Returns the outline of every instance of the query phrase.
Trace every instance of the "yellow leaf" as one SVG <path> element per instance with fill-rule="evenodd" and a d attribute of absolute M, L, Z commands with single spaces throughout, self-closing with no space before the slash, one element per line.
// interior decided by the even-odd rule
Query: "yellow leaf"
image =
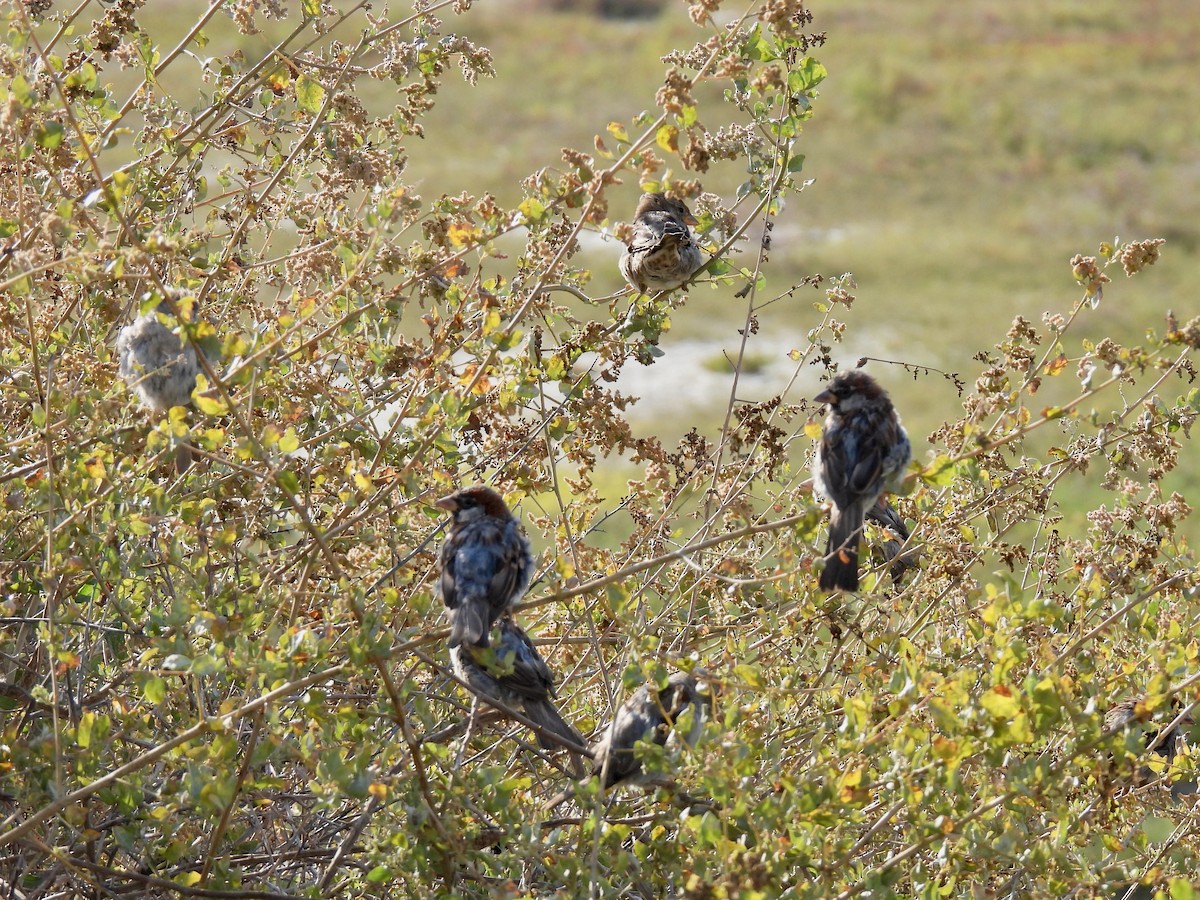
<path fill-rule="evenodd" d="M 1067 368 L 1069 361 L 1065 355 L 1061 354 L 1046 364 L 1045 373 L 1050 376 L 1054 376 L 1058 375 Z"/>
<path fill-rule="evenodd" d="M 301 75 L 296 84 L 296 95 L 298 103 L 301 109 L 310 114 L 315 115 L 320 112 L 326 93 L 322 85 L 306 75 Z"/>
<path fill-rule="evenodd" d="M 293 427 L 289 426 L 279 442 L 279 449 L 281 453 L 286 454 L 295 452 L 300 446 L 300 440 Z"/>
<path fill-rule="evenodd" d="M 451 244 L 455 246 L 462 246 L 466 245 L 474 240 L 476 234 L 475 230 L 471 225 L 464 223 L 456 223 L 449 226 L 447 230 L 447 236 Z"/>
<path fill-rule="evenodd" d="M 545 215 L 546 209 L 544 205 L 539 201 L 533 198 L 528 198 L 519 204 L 518 209 L 529 223 L 536 223 Z"/>
<path fill-rule="evenodd" d="M 823 432 L 823 428 L 820 422 L 810 421 L 804 427 L 804 432 L 806 436 L 815 441 L 820 439 Z"/>
<path fill-rule="evenodd" d="M 980 704 L 996 719 L 1008 720 L 1013 718 L 1020 712 L 1020 707 L 1009 688 L 1003 685 L 998 685 L 992 689 L 988 691 L 981 697 Z"/>
<path fill-rule="evenodd" d="M 958 747 L 958 743 L 942 736 L 936 736 L 933 742 L 933 748 L 936 756 L 945 761 L 952 759 L 957 755 Z"/>
<path fill-rule="evenodd" d="M 659 128 L 656 134 L 656 142 L 662 149 L 676 153 L 678 152 L 678 137 L 679 131 L 677 127 L 669 124 L 665 124 Z"/>
<path fill-rule="evenodd" d="M 99 481 L 105 480 L 106 470 L 103 460 L 97 456 L 91 456 L 83 461 L 82 465 L 86 473 L 89 477 Z"/>
<path fill-rule="evenodd" d="M 482 326 L 482 334 L 485 336 L 492 334 L 499 329 L 502 321 L 499 311 L 495 309 L 489 309 L 486 314 Z"/>
<path fill-rule="evenodd" d="M 221 398 L 206 394 L 196 393 L 193 398 L 196 406 L 202 413 L 212 416 L 221 416 L 228 412 L 228 406 Z"/>
<path fill-rule="evenodd" d="M 613 121 L 608 124 L 607 129 L 611 135 L 619 141 L 629 143 L 629 137 L 625 126 L 619 122 Z"/>

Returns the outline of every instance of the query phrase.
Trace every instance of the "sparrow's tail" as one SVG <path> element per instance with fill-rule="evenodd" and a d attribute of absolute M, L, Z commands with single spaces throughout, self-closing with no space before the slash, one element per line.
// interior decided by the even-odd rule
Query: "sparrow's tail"
<path fill-rule="evenodd" d="M 191 466 L 195 457 L 191 445 L 186 442 L 182 442 L 176 447 L 175 460 L 175 465 L 177 474 L 181 475 L 187 472 Z"/>
<path fill-rule="evenodd" d="M 490 626 L 487 615 L 487 607 L 486 603 L 465 601 L 448 611 L 451 629 L 449 644 L 452 648 L 464 644 L 479 646 L 487 646 L 488 633 Z"/>
<path fill-rule="evenodd" d="M 548 735 L 554 734 L 577 745 L 587 747 L 587 742 L 578 731 L 567 722 L 549 700 L 539 701 L 526 701 L 524 707 L 526 716 L 540 727 L 537 736 L 539 746 L 547 750 L 562 749 L 561 745 Z"/>
<path fill-rule="evenodd" d="M 819 583 L 821 589 L 827 591 L 837 590 L 857 591 L 859 586 L 858 569 L 858 547 L 863 527 L 864 511 L 861 506 L 854 504 L 841 511 L 835 506 L 831 516 L 829 536 L 825 556 L 825 567 L 821 573 Z"/>

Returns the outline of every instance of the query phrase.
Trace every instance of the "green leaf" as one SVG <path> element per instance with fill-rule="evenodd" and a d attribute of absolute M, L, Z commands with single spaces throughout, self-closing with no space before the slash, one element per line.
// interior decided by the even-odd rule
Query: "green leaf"
<path fill-rule="evenodd" d="M 743 664 L 735 666 L 734 670 L 734 674 L 737 679 L 743 682 L 749 687 L 753 689 L 760 689 L 764 686 L 764 682 L 760 667 Z"/>
<path fill-rule="evenodd" d="M 321 0 L 303 0 L 302 5 L 302 11 L 305 19 L 314 19 L 319 17 L 321 13 Z"/>
<path fill-rule="evenodd" d="M 741 55 L 752 60 L 763 62 L 776 60 L 780 57 L 772 45 L 762 35 L 760 30 L 757 26 L 751 33 L 742 47 Z"/>
<path fill-rule="evenodd" d="M 1019 704 L 1008 688 L 1002 685 L 986 692 L 980 699 L 980 704 L 996 719 L 1005 720 L 1014 718 L 1020 710 Z"/>
<path fill-rule="evenodd" d="M 228 413 L 229 409 L 228 405 L 220 398 L 207 395 L 198 392 L 193 396 L 193 400 L 196 406 L 202 413 L 212 416 L 220 416 Z"/>
<path fill-rule="evenodd" d="M 297 475 L 293 472 L 284 470 L 278 473 L 276 477 L 279 484 L 285 491 L 294 494 L 299 492 L 300 488 L 300 483 Z"/>
<path fill-rule="evenodd" d="M 281 453 L 286 454 L 294 453 L 300 446 L 300 440 L 294 428 L 295 427 L 289 426 L 279 441 L 278 448 Z"/>
<path fill-rule="evenodd" d="M 822 64 L 810 57 L 806 57 L 800 62 L 799 66 L 790 72 L 788 78 L 788 86 L 790 91 L 797 93 L 805 92 L 812 89 L 827 77 L 827 70 Z"/>
<path fill-rule="evenodd" d="M 209 676 L 221 671 L 224 667 L 217 659 L 210 654 L 201 654 L 194 659 L 190 666 L 190 670 L 193 674 L 201 676 Z"/>
<path fill-rule="evenodd" d="M 142 692 L 147 701 L 155 705 L 161 704 L 166 698 L 167 693 L 166 686 L 166 682 L 161 677 L 155 676 L 151 676 L 142 686 Z"/>
<path fill-rule="evenodd" d="M 54 121 L 47 121 L 43 127 L 39 129 L 36 139 L 39 146 L 51 150 L 57 148 L 62 142 L 64 138 L 64 129 L 62 124 Z"/>
<path fill-rule="evenodd" d="M 953 482 L 957 473 L 957 463 L 945 454 L 939 454 L 937 458 L 921 473 L 921 477 L 934 487 L 945 487 Z"/>
<path fill-rule="evenodd" d="M 540 221 L 545 216 L 546 208 L 541 202 L 534 198 L 527 198 L 519 204 L 518 209 L 526 219 L 528 224 L 535 224 Z"/>
<path fill-rule="evenodd" d="M 301 75 L 295 83 L 296 87 L 296 95 L 298 104 L 301 109 L 313 115 L 319 114 L 323 105 L 326 91 L 318 82 L 306 75 Z"/>
<path fill-rule="evenodd" d="M 705 268 L 705 272 L 711 275 L 716 276 L 724 275 L 733 270 L 733 266 L 728 262 L 721 258 L 713 258 Z"/>
<path fill-rule="evenodd" d="M 660 127 L 656 133 L 656 142 L 658 146 L 667 151 L 672 152 L 678 152 L 678 136 L 679 132 L 677 126 L 667 124 Z"/>
<path fill-rule="evenodd" d="M 93 733 L 93 726 L 95 723 L 95 714 L 91 712 L 85 712 L 81 715 L 78 727 L 76 731 L 76 742 L 80 748 L 87 748 L 91 745 Z"/>

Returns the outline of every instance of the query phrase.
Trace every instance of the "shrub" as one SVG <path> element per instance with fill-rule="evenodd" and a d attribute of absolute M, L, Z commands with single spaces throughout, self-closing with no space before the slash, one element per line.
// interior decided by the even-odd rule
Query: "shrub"
<path fill-rule="evenodd" d="M 610 125 L 596 143 L 530 175 L 515 208 L 453 191 L 421 197 L 405 177 L 405 153 L 450 69 L 472 81 L 491 72 L 488 52 L 446 29 L 443 2 L 402 17 L 306 1 L 298 19 L 273 4 L 213 4 L 177 44 L 162 43 L 132 0 L 118 0 L 96 21 L 29 2 L 5 14 L 3 140 L 3 490 L 4 630 L 0 635 L 4 878 L 25 895 L 339 896 L 348 895 L 841 896 L 1099 892 L 1140 881 L 1183 889 L 1196 866 L 1194 829 L 1162 791 L 1131 793 L 1140 737 L 1103 731 L 1104 708 L 1131 692 L 1147 695 L 1140 714 L 1159 723 L 1198 695 L 1194 558 L 1179 530 L 1189 504 L 1159 486 L 1186 451 L 1200 396 L 1191 385 L 1200 324 L 1174 322 L 1136 347 L 1072 341 L 1116 263 L 1132 274 L 1158 257 L 1156 241 L 1129 243 L 1071 263 L 1085 295 L 1066 313 L 1017 323 L 986 353 L 959 415 L 947 415 L 898 500 L 921 568 L 897 586 L 878 565 L 859 596 L 820 596 L 813 573 L 823 516 L 805 475 L 818 410 L 789 391 L 763 404 L 730 404 L 724 425 L 669 446 L 632 428 L 613 380 L 624 367 L 654 364 L 672 316 L 687 316 L 686 295 L 589 297 L 589 273 L 571 263 L 584 230 L 612 234 L 617 178 L 691 197 L 713 261 L 702 275 L 745 303 L 747 341 L 756 328 L 772 220 L 783 198 L 802 188 L 800 142 L 825 70 L 810 53 L 821 44 L 800 4 L 776 1 L 717 26 L 708 0 L 691 5 L 700 43 L 669 56 L 657 111 Z M 646 767 L 661 774 L 655 790 L 619 789 L 611 803 L 588 781 L 554 810 L 546 802 L 570 783 L 558 757 L 536 751 L 525 730 L 488 714 L 466 729 L 470 698 L 449 675 L 433 574 L 442 521 L 428 502 L 457 482 L 494 482 L 518 507 L 540 554 L 539 579 L 518 612 L 560 677 L 559 706 L 581 730 L 594 734 L 628 693 L 677 669 L 699 670 L 721 687 L 717 715 L 696 747 L 649 748 Z M 162 321 L 204 356 L 192 409 L 141 413 L 116 374 L 115 331 L 165 302 Z M 831 368 L 853 282 L 814 277 L 802 287 L 826 290 L 794 365 Z M 743 166 L 749 174 L 733 202 L 702 192 L 709 166 Z M 617 455 L 638 469 L 618 501 L 600 495 L 601 464 Z M 1104 493 L 1077 531 L 1063 517 L 1085 488 Z M 702 81 L 725 87 L 725 108 L 700 108 L 692 90 Z M 730 248 L 747 235 L 756 242 L 749 266 L 730 262 Z M 182 476 L 168 463 L 185 443 L 197 462 Z M 231 16 L 242 37 L 214 42 L 221 16 Z M 1154 775 L 1175 779 L 1192 765 L 1186 754 Z M 525 242 L 512 260 L 500 248 L 513 237 Z M 369 112 L 386 86 L 388 114 Z"/>

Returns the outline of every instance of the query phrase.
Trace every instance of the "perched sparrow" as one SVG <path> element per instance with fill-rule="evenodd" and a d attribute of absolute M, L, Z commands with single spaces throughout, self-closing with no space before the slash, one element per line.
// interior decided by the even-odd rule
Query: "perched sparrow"
<path fill-rule="evenodd" d="M 440 592 L 451 622 L 450 647 L 455 647 L 464 642 L 486 648 L 491 627 L 523 594 L 529 583 L 534 565 L 529 542 L 499 494 L 488 486 L 476 485 L 439 499 L 435 505 L 452 513 L 453 521 L 441 551 Z"/>
<path fill-rule="evenodd" d="M 869 375 L 857 369 L 838 375 L 814 400 L 829 406 L 823 434 L 817 449 L 813 470 L 815 490 L 833 502 L 828 543 L 825 552 L 826 565 L 820 576 L 821 590 L 858 590 L 858 547 L 866 514 L 876 503 L 884 491 L 898 482 L 911 457 L 910 441 L 886 393 Z"/>
<path fill-rule="evenodd" d="M 1149 720 L 1153 713 L 1144 707 L 1144 697 L 1134 697 L 1112 707 L 1105 715 L 1104 724 L 1105 731 L 1114 732 L 1136 727 L 1141 734 L 1145 749 L 1152 749 L 1168 763 L 1174 762 L 1175 758 L 1188 745 L 1187 734 L 1193 727 L 1195 720 L 1190 711 L 1184 715 L 1179 724 L 1172 728 L 1164 727 L 1179 717 L 1180 708 L 1178 701 L 1173 701 L 1159 716 L 1161 722 L 1157 723 Z M 1195 795 L 1198 791 L 1198 785 L 1194 780 L 1169 778 L 1169 791 L 1172 797 L 1177 800 Z M 1135 765 L 1132 781 L 1138 787 L 1157 781 L 1158 776 L 1149 765 Z"/>
<path fill-rule="evenodd" d="M 633 233 L 620 260 L 620 269 L 624 277 L 643 294 L 653 291 L 669 290 L 681 286 L 703 263 L 702 254 L 688 226 L 696 224 L 696 220 L 682 201 L 667 197 L 661 193 L 644 193 L 640 199 L 633 222 Z"/>
<path fill-rule="evenodd" d="M 189 406 L 200 367 L 195 350 L 186 337 L 179 335 L 160 321 L 159 313 L 170 315 L 170 309 L 161 303 L 156 311 L 140 316 L 120 331 L 117 340 L 119 374 L 137 395 L 143 407 L 157 413 L 163 413 L 175 406 Z"/>
<path fill-rule="evenodd" d="M 188 406 L 201 368 L 195 348 L 184 335 L 178 334 L 160 320 L 159 315 L 172 315 L 172 309 L 164 302 L 153 312 L 142 315 L 120 330 L 117 340 L 118 370 L 121 377 L 137 396 L 142 407 L 160 415 L 175 406 Z M 177 445 L 175 461 L 177 471 L 181 474 L 191 466 L 193 450 L 188 443 L 182 442 Z"/>
<path fill-rule="evenodd" d="M 886 533 L 887 537 L 881 548 L 883 561 L 890 564 L 890 573 L 894 583 L 901 582 L 909 569 L 914 569 L 918 567 L 917 559 L 919 555 L 915 549 L 903 551 L 904 544 L 909 540 L 909 532 L 906 523 L 882 494 L 873 507 L 867 511 L 865 518 L 878 526 Z"/>
<path fill-rule="evenodd" d="M 601 777 L 604 788 L 637 776 L 642 770 L 642 762 L 634 750 L 638 741 L 649 741 L 664 746 L 676 721 L 690 705 L 694 711 L 690 732 L 682 739 L 691 747 L 698 740 L 704 726 L 705 714 L 712 698 L 701 693 L 695 679 L 683 672 L 671 675 L 666 686 L 660 690 L 653 684 L 643 685 L 625 702 L 601 737 L 592 747 L 594 758 L 594 773 Z"/>
<path fill-rule="evenodd" d="M 586 746 L 584 738 L 564 720 L 550 700 L 555 696 L 554 676 L 528 637 L 508 613 L 498 619 L 493 630 L 494 639 L 489 646 L 456 645 L 451 648 L 450 655 L 455 672 L 483 700 L 493 699 L 523 714 L 538 726 L 537 739 L 543 749 L 556 749 L 560 745 L 549 735 L 556 735 L 578 746 Z"/>
<path fill-rule="evenodd" d="M 1190 729 L 1194 723 L 1194 719 L 1190 711 L 1177 726 L 1164 733 L 1160 727 L 1147 720 L 1151 714 L 1144 706 L 1145 697 L 1134 697 L 1120 703 L 1108 710 L 1104 720 L 1105 731 L 1115 731 L 1137 725 L 1145 736 L 1145 745 L 1147 749 L 1153 746 L 1155 752 L 1170 762 L 1184 748 L 1186 740 L 1186 731 Z M 1177 717 L 1179 709 L 1176 703 L 1166 709 L 1161 717 L 1168 723 Z M 1140 704 L 1142 709 L 1138 710 Z"/>

